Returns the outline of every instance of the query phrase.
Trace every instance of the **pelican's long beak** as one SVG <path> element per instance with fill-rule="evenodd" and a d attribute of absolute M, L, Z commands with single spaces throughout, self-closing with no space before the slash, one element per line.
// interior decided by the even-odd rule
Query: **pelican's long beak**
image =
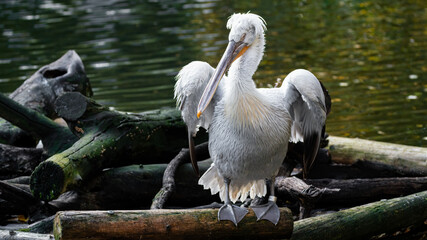
<path fill-rule="evenodd" d="M 239 58 L 248 48 L 250 46 L 241 41 L 237 42 L 231 40 L 228 45 L 212 77 L 209 81 L 205 89 L 198 105 L 197 114 L 197 119 L 202 114 L 209 104 L 213 97 L 220 81 L 225 73 L 229 68 L 231 66 L 232 62 Z"/>

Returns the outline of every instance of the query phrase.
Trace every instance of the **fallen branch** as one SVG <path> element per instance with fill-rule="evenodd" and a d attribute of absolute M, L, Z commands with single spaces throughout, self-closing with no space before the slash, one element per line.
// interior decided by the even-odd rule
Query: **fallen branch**
<path fill-rule="evenodd" d="M 396 198 L 388 200 L 380 201 L 329 214 L 296 221 L 293 234 L 291 240 L 300 240 L 307 239 L 311 240 L 336 239 L 367 239 L 378 234 L 396 231 L 409 226 L 422 223 L 427 219 L 427 191 L 425 191 L 404 197 Z"/>
<path fill-rule="evenodd" d="M 178 169 L 184 162 L 189 160 L 190 156 L 190 152 L 189 149 L 182 149 L 178 155 L 173 159 L 171 161 L 168 165 L 164 172 L 163 176 L 162 187 L 156 195 L 153 200 L 152 204 L 150 208 L 153 209 L 162 209 L 167 201 L 176 190 L 175 183 L 175 175 Z M 208 147 L 208 143 L 207 142 L 200 145 L 196 146 L 196 155 L 198 155 L 198 159 L 206 151 Z"/>
<path fill-rule="evenodd" d="M 276 226 L 268 221 L 256 221 L 256 217 L 251 210 L 239 224 L 237 228 L 231 221 L 217 221 L 218 209 L 188 210 L 150 210 L 128 211 L 81 211 L 59 212 L 56 216 L 54 223 L 54 234 L 56 239 L 111 239 L 212 239 L 223 239 L 227 238 L 244 239 L 278 239 L 289 238 L 292 232 L 293 226 L 291 211 L 286 208 L 281 208 L 280 211 L 281 216 L 279 222 Z"/>

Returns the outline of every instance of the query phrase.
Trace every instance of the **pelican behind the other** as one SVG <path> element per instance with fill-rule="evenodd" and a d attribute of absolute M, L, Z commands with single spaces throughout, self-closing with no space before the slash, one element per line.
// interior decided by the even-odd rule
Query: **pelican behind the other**
<path fill-rule="evenodd" d="M 310 71 L 299 69 L 292 72 L 285 78 L 281 88 L 257 88 L 252 78 L 263 56 L 265 42 L 264 37 L 265 21 L 257 14 L 232 14 L 227 23 L 227 28 L 230 29 L 228 45 L 216 69 L 204 62 L 192 62 L 182 68 L 177 77 L 175 88 L 175 96 L 184 121 L 187 124 L 191 150 L 195 147 L 192 141 L 200 126 L 209 130 L 209 150 L 213 163 L 198 182 L 214 194 L 219 193 L 221 199 L 225 202 L 218 214 L 219 220 L 230 220 L 236 224 L 248 213 L 247 209 L 232 205 L 238 200 L 243 201 L 248 197 L 252 198 L 264 196 L 267 192 L 266 180 L 271 180 L 271 193 L 268 204 L 252 207 L 258 219 L 267 219 L 277 225 L 280 215 L 274 194 L 274 179 L 286 155 L 288 142 L 304 141 L 304 173 L 311 167 L 318 150 L 322 129 L 325 123 L 327 112 L 324 93 L 318 80 Z M 193 164 L 197 169 L 197 164 L 192 157 Z M 228 69 L 228 75 L 224 76 Z"/>

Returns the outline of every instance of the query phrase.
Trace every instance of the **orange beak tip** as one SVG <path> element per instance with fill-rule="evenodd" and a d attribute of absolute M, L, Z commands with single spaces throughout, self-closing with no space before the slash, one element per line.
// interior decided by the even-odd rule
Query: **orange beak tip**
<path fill-rule="evenodd" d="M 200 118 L 200 116 L 202 113 L 203 112 L 199 111 L 197 113 L 197 118 Z"/>

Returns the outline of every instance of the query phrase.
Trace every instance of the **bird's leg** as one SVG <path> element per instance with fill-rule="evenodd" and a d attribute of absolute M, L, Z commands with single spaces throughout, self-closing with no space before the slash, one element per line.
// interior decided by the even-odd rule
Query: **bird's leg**
<path fill-rule="evenodd" d="M 252 206 L 252 208 L 257 217 L 257 221 L 263 219 L 268 220 L 274 224 L 277 225 L 278 222 L 280 218 L 280 211 L 276 203 L 277 198 L 274 193 L 274 187 L 275 177 L 272 177 L 270 185 L 270 195 L 268 201 L 268 203 L 261 205 L 256 206 Z"/>
<path fill-rule="evenodd" d="M 230 179 L 224 179 L 225 184 L 226 196 L 225 202 L 223 206 L 219 209 L 218 216 L 219 221 L 224 220 L 228 220 L 232 221 L 237 227 L 238 221 L 239 223 L 248 212 L 248 210 L 244 208 L 242 208 L 232 204 L 229 197 L 229 189 Z"/>

